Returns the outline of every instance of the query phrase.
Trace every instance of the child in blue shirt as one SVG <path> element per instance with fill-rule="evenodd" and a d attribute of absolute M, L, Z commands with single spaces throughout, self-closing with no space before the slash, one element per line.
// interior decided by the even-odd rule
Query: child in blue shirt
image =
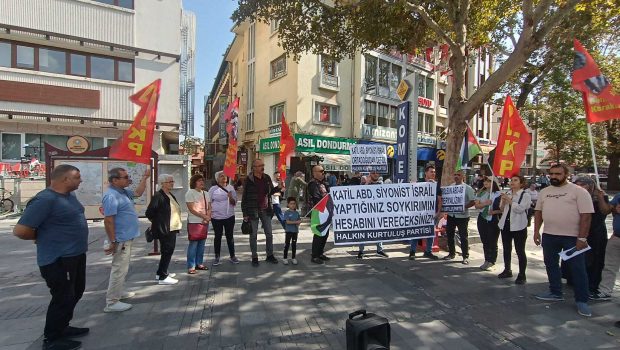
<path fill-rule="evenodd" d="M 297 211 L 297 203 L 295 197 L 289 197 L 287 200 L 287 204 L 288 210 L 284 213 L 283 218 L 285 222 L 285 244 L 283 258 L 283 264 L 288 266 L 289 262 L 287 258 L 289 247 L 291 247 L 292 255 L 291 254 L 292 259 L 291 262 L 293 265 L 297 265 L 296 254 L 296 246 L 301 219 L 300 215 Z"/>

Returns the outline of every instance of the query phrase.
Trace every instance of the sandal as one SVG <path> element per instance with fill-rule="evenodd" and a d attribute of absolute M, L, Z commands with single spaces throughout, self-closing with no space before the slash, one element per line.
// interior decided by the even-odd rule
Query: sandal
<path fill-rule="evenodd" d="M 190 269 L 188 270 L 188 274 L 195 274 L 197 273 L 196 270 L 192 268 L 193 269 Z"/>
<path fill-rule="evenodd" d="M 207 267 L 203 265 L 199 265 L 195 268 L 198 270 L 208 270 L 208 267 Z"/>

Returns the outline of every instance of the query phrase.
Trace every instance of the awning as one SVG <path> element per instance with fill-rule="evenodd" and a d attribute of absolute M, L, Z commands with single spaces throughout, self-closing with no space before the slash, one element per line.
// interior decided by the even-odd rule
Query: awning
<path fill-rule="evenodd" d="M 312 153 L 308 152 L 297 152 L 303 156 L 317 155 L 324 158 L 321 164 L 326 172 L 351 172 L 351 155 L 335 154 Z"/>
<path fill-rule="evenodd" d="M 431 161 L 435 160 L 435 148 L 434 148 L 421 147 L 417 149 L 417 157 L 418 161 Z"/>

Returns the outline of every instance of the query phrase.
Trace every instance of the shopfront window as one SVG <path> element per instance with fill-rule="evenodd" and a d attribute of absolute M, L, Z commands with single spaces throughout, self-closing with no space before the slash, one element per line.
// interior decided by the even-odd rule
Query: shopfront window
<path fill-rule="evenodd" d="M 20 160 L 22 153 L 21 134 L 17 134 L 1 133 L 2 143 L 2 160 Z"/>

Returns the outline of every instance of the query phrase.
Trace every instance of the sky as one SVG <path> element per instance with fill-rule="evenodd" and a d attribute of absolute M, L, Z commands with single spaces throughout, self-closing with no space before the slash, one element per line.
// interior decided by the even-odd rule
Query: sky
<path fill-rule="evenodd" d="M 204 138 L 204 106 L 205 96 L 209 95 L 226 49 L 235 36 L 230 30 L 234 24 L 230 18 L 237 5 L 237 0 L 183 0 L 183 9 L 191 11 L 196 15 L 196 80 L 194 122 L 194 136 Z"/>

